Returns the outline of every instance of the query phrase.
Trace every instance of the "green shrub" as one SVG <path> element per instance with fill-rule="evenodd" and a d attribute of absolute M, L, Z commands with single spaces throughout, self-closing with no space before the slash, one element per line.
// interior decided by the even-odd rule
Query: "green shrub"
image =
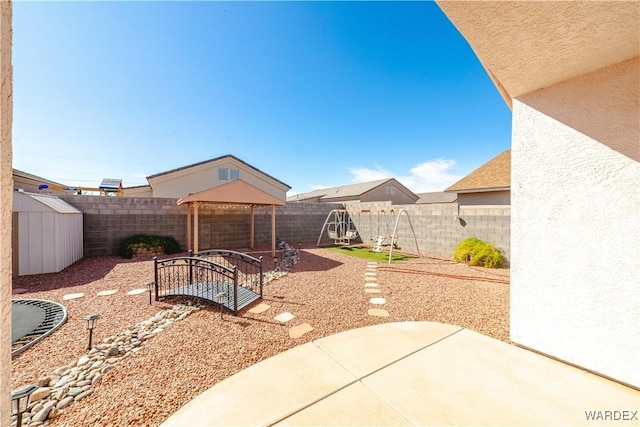
<path fill-rule="evenodd" d="M 492 244 L 485 242 L 474 237 L 470 237 L 460 242 L 454 252 L 453 257 L 454 261 L 468 263 L 473 266 L 480 265 L 489 268 L 497 268 L 502 266 L 504 259 L 502 253 Z"/>
<path fill-rule="evenodd" d="M 172 254 L 180 252 L 181 249 L 177 241 L 172 236 L 161 236 L 140 234 L 127 237 L 120 242 L 119 249 L 119 255 L 124 258 L 130 259 L 133 255 L 133 247 L 140 247 L 153 250 L 157 248 L 161 248 L 164 254 Z"/>

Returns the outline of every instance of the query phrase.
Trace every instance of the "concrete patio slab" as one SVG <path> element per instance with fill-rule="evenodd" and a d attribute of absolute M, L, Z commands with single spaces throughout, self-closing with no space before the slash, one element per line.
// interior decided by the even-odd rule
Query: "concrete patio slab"
<path fill-rule="evenodd" d="M 355 383 L 330 396 L 276 424 L 276 426 L 358 426 L 412 426 L 412 424 L 384 402 L 382 399 L 361 383 Z M 376 424 L 371 424 L 374 419 Z"/>
<path fill-rule="evenodd" d="M 591 373 L 532 352 L 456 326 L 430 322 L 400 322 L 377 325 L 344 332 L 301 345 L 250 367 L 212 387 L 188 403 L 163 423 L 164 427 L 191 425 L 206 426 L 252 425 L 594 425 L 637 426 L 640 407 L 640 392 Z M 598 411 L 624 411 L 627 420 L 589 420 L 588 416 L 598 417 Z"/>
<path fill-rule="evenodd" d="M 616 383 L 533 352 L 504 343 L 468 330 L 462 330 L 440 342 L 412 355 L 362 380 L 364 384 L 390 404 L 415 425 L 589 425 L 584 411 L 623 409 L 640 410 L 640 393 Z M 417 395 L 424 404 L 418 405 L 413 401 Z"/>
<path fill-rule="evenodd" d="M 336 360 L 348 371 L 360 378 L 388 365 L 408 355 L 461 330 L 461 327 L 430 322 L 399 322 L 397 323 L 389 323 L 347 331 L 316 340 L 314 343 Z"/>
<path fill-rule="evenodd" d="M 284 352 L 248 368 L 230 377 L 209 389 L 188 403 L 161 425 L 165 427 L 245 425 L 252 426 L 272 424 L 298 410 L 321 400 L 334 392 L 354 382 L 355 378 L 341 367 L 337 362 L 311 342 Z"/>

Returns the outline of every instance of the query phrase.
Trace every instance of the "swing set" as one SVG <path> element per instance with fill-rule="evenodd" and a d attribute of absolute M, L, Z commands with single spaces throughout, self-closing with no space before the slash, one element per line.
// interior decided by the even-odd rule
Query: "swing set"
<path fill-rule="evenodd" d="M 333 209 L 328 215 L 321 230 L 317 244 L 319 247 L 325 228 L 326 228 L 329 238 L 333 239 L 335 245 L 350 245 L 352 239 L 356 239 L 358 235 L 357 231 L 346 209 Z M 333 217 L 332 221 L 329 220 Z"/>
<path fill-rule="evenodd" d="M 391 263 L 392 255 L 394 250 L 401 250 L 399 243 L 399 237 L 397 233 L 398 227 L 402 214 L 406 215 L 414 239 L 417 257 L 421 256 L 420 255 L 417 238 L 408 212 L 404 208 L 398 211 L 392 233 L 389 235 L 389 219 L 393 220 L 396 211 L 394 209 L 386 210 L 383 209 L 379 210 L 363 209 L 358 212 L 358 223 L 361 224 L 360 220 L 361 214 L 369 214 L 369 228 L 373 234 L 373 224 L 372 217 L 374 213 L 377 213 L 377 234 L 370 239 L 373 244 L 372 252 L 383 252 L 385 247 L 389 247 L 389 264 Z M 346 209 L 334 209 L 328 215 L 323 225 L 318 239 L 317 246 L 319 246 L 326 228 L 329 238 L 333 239 L 335 245 L 350 245 L 352 240 L 358 238 L 358 233 L 352 220 Z M 385 234 L 381 234 L 381 219 L 384 216 L 385 223 Z"/>

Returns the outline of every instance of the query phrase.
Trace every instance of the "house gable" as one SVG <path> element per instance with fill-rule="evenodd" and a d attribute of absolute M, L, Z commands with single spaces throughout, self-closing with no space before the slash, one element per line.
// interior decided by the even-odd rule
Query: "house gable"
<path fill-rule="evenodd" d="M 286 191 L 291 188 L 282 182 L 239 159 L 234 156 L 229 155 L 146 177 L 153 191 L 153 197 L 166 197 L 179 198 L 239 179 L 244 181 L 282 200 L 286 199 Z"/>

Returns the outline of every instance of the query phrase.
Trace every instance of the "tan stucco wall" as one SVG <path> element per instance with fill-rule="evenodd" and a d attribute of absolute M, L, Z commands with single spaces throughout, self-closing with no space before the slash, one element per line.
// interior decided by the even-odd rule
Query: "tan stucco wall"
<path fill-rule="evenodd" d="M 123 196 L 128 197 L 142 197 L 146 198 L 149 197 L 153 197 L 153 192 L 150 186 L 146 186 L 148 187 L 128 188 L 130 189 L 124 188 L 123 191 Z"/>
<path fill-rule="evenodd" d="M 640 322 L 640 269 L 637 264 L 640 244 L 640 165 L 638 158 L 640 104 L 638 100 L 638 64 L 640 59 L 636 58 L 515 99 L 513 104 L 511 266 L 511 339 L 516 342 L 630 384 L 640 387 L 638 326 Z"/>
<path fill-rule="evenodd" d="M 232 159 L 224 159 L 219 162 L 201 165 L 154 178 L 149 181 L 153 188 L 153 197 L 174 198 L 179 198 L 223 184 L 230 182 L 218 180 L 218 168 L 225 167 L 239 169 L 240 173 L 240 179 L 245 181 L 263 191 L 268 193 L 286 202 L 286 193 L 288 188 L 264 176 L 262 176 L 252 169 L 243 164 Z"/>
<path fill-rule="evenodd" d="M 483 192 L 469 193 L 458 193 L 458 203 L 461 207 L 466 206 L 509 206 L 511 202 L 510 193 L 509 189 L 502 191 Z"/>
<path fill-rule="evenodd" d="M 0 118 L 0 287 L 0 425 L 10 425 L 11 359 L 11 306 L 12 284 L 12 237 L 11 233 L 13 188 L 12 152 L 12 123 L 13 105 L 12 98 L 13 94 L 12 75 L 12 1 L 1 1 L 0 7 Z"/>

